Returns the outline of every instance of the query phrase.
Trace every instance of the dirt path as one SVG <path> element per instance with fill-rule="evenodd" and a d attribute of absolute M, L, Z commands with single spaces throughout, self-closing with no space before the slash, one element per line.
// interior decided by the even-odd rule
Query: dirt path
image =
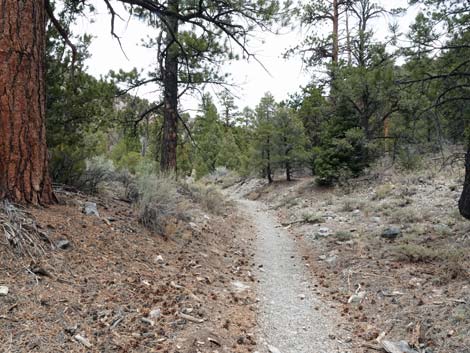
<path fill-rule="evenodd" d="M 313 282 L 300 256 L 297 252 L 295 242 L 276 220 L 275 216 L 260 203 L 253 201 L 243 200 L 238 202 L 242 210 L 247 214 L 253 225 L 257 236 L 255 261 L 258 268 L 257 275 L 259 281 L 258 286 L 258 295 L 259 301 L 258 312 L 259 332 L 261 344 L 259 348 L 262 352 L 269 351 L 276 353 L 317 353 L 349 352 L 347 345 L 338 340 L 339 336 L 336 324 L 338 315 L 322 301 L 313 294 Z"/>

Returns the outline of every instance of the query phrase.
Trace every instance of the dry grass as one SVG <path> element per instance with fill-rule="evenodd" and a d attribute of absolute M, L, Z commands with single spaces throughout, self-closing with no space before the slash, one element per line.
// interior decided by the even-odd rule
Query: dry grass
<path fill-rule="evenodd" d="M 468 257 L 467 253 L 462 249 L 437 245 L 434 247 L 415 244 L 403 244 L 395 247 L 392 251 L 400 261 L 406 261 L 414 263 L 421 263 L 438 264 L 439 268 L 436 279 L 440 282 L 445 282 L 453 279 L 462 278 L 468 278 L 469 275 L 466 264 Z"/>
<path fill-rule="evenodd" d="M 357 209 L 361 210 L 362 209 L 366 206 L 366 202 L 364 200 L 356 198 L 357 197 L 349 197 L 344 199 L 342 204 L 341 205 L 340 210 L 344 212 L 351 212 Z"/>
<path fill-rule="evenodd" d="M 372 198 L 372 200 L 382 200 L 392 195 L 394 190 L 394 185 L 389 183 L 385 184 L 384 184 L 377 187 L 374 194 Z"/>

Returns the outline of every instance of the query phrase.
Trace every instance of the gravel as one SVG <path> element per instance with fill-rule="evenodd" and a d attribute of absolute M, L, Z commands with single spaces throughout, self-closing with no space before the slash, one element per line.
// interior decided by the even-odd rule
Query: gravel
<path fill-rule="evenodd" d="M 262 351 L 278 351 L 282 353 L 323 353 L 348 352 L 350 347 L 330 337 L 339 337 L 339 331 L 336 325 L 338 321 L 337 313 L 328 307 L 325 303 L 315 296 L 311 289 L 313 281 L 308 274 L 307 269 L 296 250 L 295 242 L 284 229 L 280 226 L 275 217 L 270 211 L 265 210 L 262 204 L 254 201 L 242 200 L 240 204 L 242 209 L 249 215 L 257 233 L 255 262 L 258 268 L 257 277 L 259 281 L 257 290 L 259 302 L 258 311 L 259 333 L 259 339 L 265 347 L 258 347 Z"/>

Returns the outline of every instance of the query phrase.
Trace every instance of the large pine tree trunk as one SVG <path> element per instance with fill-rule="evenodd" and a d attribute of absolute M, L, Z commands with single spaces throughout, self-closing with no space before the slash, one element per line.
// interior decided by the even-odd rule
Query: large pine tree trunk
<path fill-rule="evenodd" d="M 162 171 L 167 172 L 172 171 L 176 171 L 177 165 L 177 149 L 178 137 L 177 133 L 178 119 L 178 65 L 179 49 L 175 39 L 178 33 L 178 20 L 173 17 L 167 16 L 166 21 L 168 26 L 167 30 L 167 51 L 165 59 L 165 64 L 163 81 L 164 89 L 164 112 L 163 133 L 161 155 L 160 166 Z M 177 13 L 179 0 L 169 0 L 168 6 L 170 11 Z"/>
<path fill-rule="evenodd" d="M 0 15 L 0 199 L 6 198 L 14 202 L 36 204 L 50 204 L 56 202 L 48 172 L 48 163 L 45 128 L 45 72 L 44 68 L 45 50 L 45 11 L 44 0 L 2 0 Z"/>
<path fill-rule="evenodd" d="M 459 205 L 459 211 L 462 216 L 467 219 L 470 219 L 470 147 L 469 147 L 465 156 L 465 178 L 462 192 L 460 197 L 458 207 Z"/>

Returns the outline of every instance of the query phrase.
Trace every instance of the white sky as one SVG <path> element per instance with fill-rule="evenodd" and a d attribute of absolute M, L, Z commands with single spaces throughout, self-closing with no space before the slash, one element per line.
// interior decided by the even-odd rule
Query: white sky
<path fill-rule="evenodd" d="M 288 98 L 288 95 L 299 91 L 299 87 L 305 85 L 310 81 L 311 75 L 302 70 L 302 64 L 300 58 L 296 57 L 286 60 L 281 57 L 286 49 L 295 45 L 302 37 L 302 32 L 298 29 L 290 32 L 283 30 L 285 34 L 279 35 L 268 33 L 260 33 L 256 35 L 257 39 L 252 41 L 251 52 L 256 54 L 258 58 L 271 74 L 266 72 L 259 63 L 252 59 L 248 61 L 244 60 L 227 63 L 226 70 L 231 73 L 232 80 L 240 87 L 233 92 L 238 98 L 236 102 L 240 109 L 246 106 L 255 107 L 265 92 L 270 91 L 278 101 Z M 96 77 L 107 74 L 111 69 L 116 71 L 120 69 L 129 70 L 135 67 L 146 69 L 151 68 L 155 59 L 154 51 L 141 46 L 141 38 L 152 35 L 152 31 L 144 24 L 135 19 L 124 17 L 125 21 L 116 18 L 116 33 L 120 36 L 123 47 L 128 59 L 123 54 L 116 39 L 110 35 L 110 17 L 102 0 L 96 1 L 97 15 L 93 24 L 87 19 L 80 19 L 77 25 L 76 31 L 89 33 L 95 36 L 90 48 L 92 56 L 87 62 L 88 72 Z M 379 0 L 385 8 L 407 7 L 407 0 Z M 413 11 L 406 16 L 398 19 L 401 31 L 406 31 L 417 11 Z M 137 94 L 145 97 L 152 101 L 158 100 L 158 93 L 152 91 L 156 88 L 144 87 Z M 198 105 L 198 100 L 187 98 L 182 101 L 183 109 L 195 109 Z M 382 19 L 376 29 L 378 37 L 384 37 L 387 33 L 387 27 Z M 121 9 L 120 14 L 125 17 L 125 12 Z"/>

